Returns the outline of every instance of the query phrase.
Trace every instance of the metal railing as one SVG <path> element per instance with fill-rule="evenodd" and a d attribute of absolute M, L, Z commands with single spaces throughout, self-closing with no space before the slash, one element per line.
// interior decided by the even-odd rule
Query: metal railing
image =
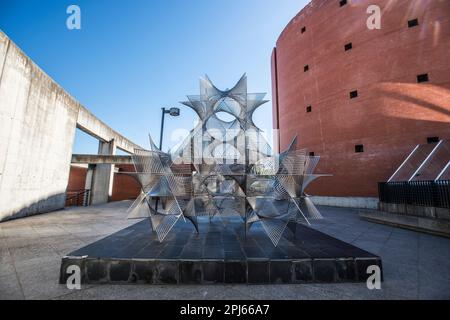
<path fill-rule="evenodd" d="M 380 202 L 388 203 L 405 204 L 420 206 L 446 208 L 450 208 L 450 180 L 438 180 L 436 181 L 421 181 L 399 182 L 382 182 L 378 183 L 379 197 Z"/>
<path fill-rule="evenodd" d="M 67 191 L 66 194 L 66 206 L 88 206 L 90 202 L 90 191 L 91 190 L 88 189 L 84 190 L 77 190 Z"/>

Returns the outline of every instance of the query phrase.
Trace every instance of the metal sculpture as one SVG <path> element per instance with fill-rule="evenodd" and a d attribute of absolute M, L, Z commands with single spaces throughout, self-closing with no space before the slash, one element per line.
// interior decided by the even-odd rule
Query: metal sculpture
<path fill-rule="evenodd" d="M 242 217 L 245 233 L 249 232 L 253 224 L 260 223 L 276 247 L 287 227 L 296 223 L 310 224 L 309 220 L 323 218 L 305 192 L 305 188 L 314 180 L 323 175 L 313 173 L 319 160 L 318 156 L 308 156 L 305 149 L 295 151 L 296 137 L 287 150 L 280 154 L 273 154 L 272 149 L 265 139 L 262 131 L 253 123 L 252 116 L 257 108 L 267 102 L 263 93 L 247 93 L 247 79 L 245 74 L 232 89 L 223 91 L 216 88 L 207 76 L 200 80 L 200 95 L 187 96 L 188 100 L 181 103 L 195 110 L 199 118 L 198 123 L 181 145 L 173 152 L 165 153 L 158 149 L 150 136 L 150 150 L 136 150 L 132 157 L 136 170 L 133 174 L 141 184 L 142 192 L 129 209 L 129 218 L 150 218 L 151 226 L 158 236 L 159 241 L 163 241 L 177 221 L 181 219 L 190 221 L 198 232 L 197 216 L 207 216 L 221 219 L 225 228 L 229 214 Z M 232 116 L 233 121 L 222 120 L 220 116 L 222 112 Z"/>

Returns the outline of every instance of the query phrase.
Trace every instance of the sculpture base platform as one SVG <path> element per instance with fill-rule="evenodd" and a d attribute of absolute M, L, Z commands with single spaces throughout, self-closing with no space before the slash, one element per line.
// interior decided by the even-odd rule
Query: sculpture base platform
<path fill-rule="evenodd" d="M 260 224 L 255 224 L 245 238 L 242 221 L 238 217 L 229 219 L 226 228 L 218 218 L 209 223 L 209 218 L 203 216 L 199 221 L 200 234 L 196 233 L 192 225 L 188 222 L 179 221 L 161 244 L 151 231 L 149 221 L 144 220 L 94 243 L 73 252 L 62 259 L 60 278 L 60 283 L 65 283 L 68 277 L 67 268 L 72 265 L 80 266 L 82 283 L 136 283 L 159 284 L 194 284 L 239 283 L 259 284 L 276 283 L 347 282 L 361 282 L 367 279 L 367 267 L 371 265 L 381 266 L 381 258 L 354 246 L 302 225 L 296 225 L 295 235 L 291 232 L 287 238 L 282 238 L 277 247 L 273 245 Z"/>

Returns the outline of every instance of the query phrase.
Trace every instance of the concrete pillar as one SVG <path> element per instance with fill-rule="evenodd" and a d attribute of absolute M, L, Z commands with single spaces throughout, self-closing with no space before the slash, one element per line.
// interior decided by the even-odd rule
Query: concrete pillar
<path fill-rule="evenodd" d="M 114 172 L 114 164 L 97 164 L 94 169 L 92 177 L 91 192 L 91 205 L 107 203 L 112 195 L 113 182 Z M 116 152 L 116 146 L 114 140 L 109 141 L 111 142 L 106 142 L 100 141 L 98 154 L 103 155 L 114 155 Z"/>
<path fill-rule="evenodd" d="M 86 193 L 84 201 L 84 204 L 87 205 L 91 204 L 91 196 L 92 198 L 91 192 L 92 186 L 93 176 L 96 166 L 95 164 L 89 164 L 88 167 L 86 174 L 85 185 L 85 190 L 89 190 L 89 193 Z"/>

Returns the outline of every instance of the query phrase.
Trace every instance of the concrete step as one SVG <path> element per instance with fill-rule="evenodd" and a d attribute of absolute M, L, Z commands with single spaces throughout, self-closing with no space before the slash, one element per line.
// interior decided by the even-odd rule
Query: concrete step
<path fill-rule="evenodd" d="M 360 210 L 359 213 L 360 218 L 373 222 L 384 224 L 431 234 L 447 237 L 450 237 L 450 221 L 442 219 L 422 217 L 388 212 L 376 210 Z"/>

